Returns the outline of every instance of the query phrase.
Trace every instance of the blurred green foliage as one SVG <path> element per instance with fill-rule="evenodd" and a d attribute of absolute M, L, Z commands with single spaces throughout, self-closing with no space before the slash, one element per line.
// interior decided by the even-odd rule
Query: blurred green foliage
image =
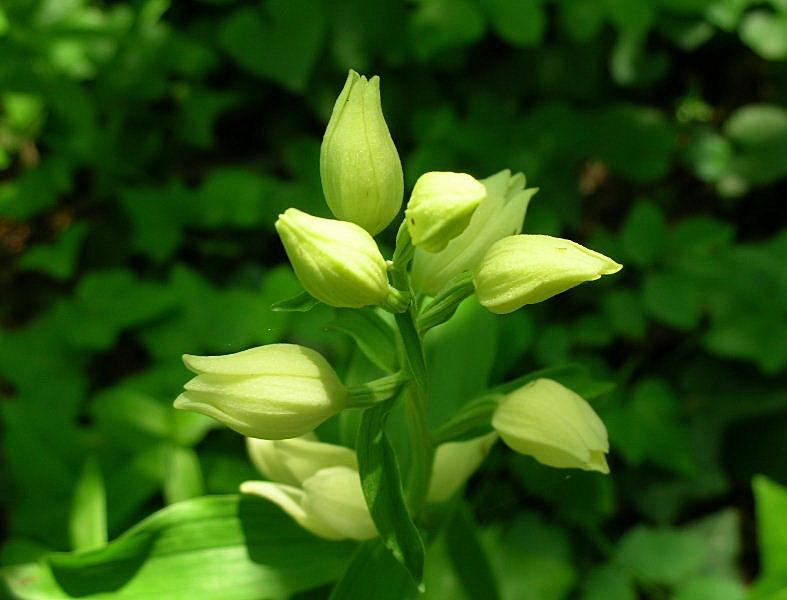
<path fill-rule="evenodd" d="M 498 447 L 469 488 L 468 507 L 428 550 L 427 598 L 480 598 L 470 580 L 494 581 L 500 599 L 739 600 L 750 594 L 758 600 L 787 598 L 787 503 L 787 360 L 787 2 L 744 0 L 263 0 L 5 0 L 0 7 L 0 402 L 3 435 L 0 495 L 4 517 L 3 565 L 25 564 L 48 551 L 98 547 L 164 505 L 206 494 L 235 493 L 239 482 L 254 476 L 239 438 L 194 413 L 176 413 L 170 406 L 186 376 L 181 353 L 225 353 L 282 339 L 322 349 L 351 382 L 377 371 L 351 344 L 352 323 L 324 307 L 305 314 L 272 313 L 269 305 L 298 291 L 271 224 L 288 205 L 326 216 L 317 167 L 321 134 L 348 67 L 382 75 L 385 114 L 403 159 L 408 187 L 425 170 L 462 170 L 482 178 L 505 167 L 523 171 L 540 190 L 529 211 L 524 231 L 566 235 L 624 263 L 622 275 L 497 320 L 470 303 L 427 340 L 435 392 L 429 416 L 439 424 L 486 386 L 537 368 L 573 363 L 616 388 L 593 402 L 610 429 L 612 476 L 550 470 Z M 232 598 L 269 584 L 275 597 L 328 583 L 343 571 L 351 550 L 330 550 L 260 503 L 251 518 L 301 548 L 302 570 L 259 574 L 242 557 L 246 522 L 225 524 L 228 500 L 203 499 L 167 509 L 108 548 L 127 561 L 149 559 L 127 596 L 177 598 L 167 575 L 194 563 L 217 570 L 198 535 L 221 528 L 234 570 L 226 577 L 257 577 Z M 22 570 L 21 581 L 37 581 L 44 598 L 96 591 L 67 559 L 48 575 Z M 398 565 L 378 549 L 366 556 L 378 573 L 388 573 L 398 599 L 409 592 Z M 470 535 L 489 559 L 489 573 L 454 547 Z M 192 543 L 181 567 L 166 558 L 179 530 Z M 759 532 L 760 559 L 755 548 L 750 483 L 756 473 Z M 334 597 L 349 597 L 375 582 L 345 580 Z M 351 428 L 342 422 L 323 434 L 338 440 Z M 164 587 L 146 589 L 146 572 Z"/>

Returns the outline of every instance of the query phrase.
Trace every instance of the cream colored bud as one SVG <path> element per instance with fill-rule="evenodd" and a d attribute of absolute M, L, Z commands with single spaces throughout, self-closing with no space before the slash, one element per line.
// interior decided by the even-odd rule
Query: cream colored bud
<path fill-rule="evenodd" d="M 241 492 L 260 496 L 273 502 L 285 511 L 301 526 L 320 537 L 335 540 L 345 539 L 364 540 L 375 538 L 378 534 L 366 504 L 357 470 L 342 466 L 323 468 L 304 481 L 301 487 L 262 481 L 246 481 L 241 486 Z"/>
<path fill-rule="evenodd" d="M 304 435 L 344 408 L 348 397 L 345 388 L 327 361 L 318 353 L 306 347 L 290 344 L 273 344 L 223 356 L 200 356 L 184 355 L 183 360 L 187 367 L 197 375 L 184 386 L 185 390 L 174 402 L 175 408 L 195 411 L 212 417 L 245 436 L 269 439 L 284 439 Z"/>
<path fill-rule="evenodd" d="M 366 306 L 385 304 L 395 291 L 388 284 L 386 262 L 373 238 L 362 228 L 352 223 L 316 217 L 290 207 L 280 216 L 275 225 L 297 277 L 307 292 L 324 303 L 335 307 L 358 308 Z"/>
<path fill-rule="evenodd" d="M 492 246 L 475 272 L 473 279 L 477 296 L 481 304 L 493 313 L 500 314 L 510 313 L 525 305 L 540 302 L 587 281 L 597 280 L 602 276 L 618 272 L 623 267 L 609 258 L 569 240 L 542 235 L 518 235 L 502 239 Z"/>
<path fill-rule="evenodd" d="M 246 439 L 248 453 L 252 462 L 263 475 L 271 481 L 295 486 L 299 486 L 307 479 L 322 469 L 337 466 L 343 466 L 357 470 L 357 459 L 354 451 L 347 447 L 320 442 L 311 434 L 307 436 L 282 440 L 270 440 L 251 438 Z"/>
<path fill-rule="evenodd" d="M 428 495 L 428 502 L 438 503 L 447 501 L 464 485 L 481 464 L 498 438 L 497 433 L 493 432 L 483 436 L 464 441 L 444 443 L 437 447 L 434 460 L 433 469 Z"/>
<path fill-rule="evenodd" d="M 507 445 L 517 452 L 531 456 L 543 464 L 559 468 L 575 468 L 609 473 L 605 455 L 609 450 L 606 427 L 589 404 L 573 391 L 552 380 L 538 379 L 510 393 L 501 401 L 492 418 L 492 425 Z"/>
<path fill-rule="evenodd" d="M 472 215 L 469 223 L 462 233 L 450 241 L 444 249 L 436 253 L 432 253 L 416 248 L 411 275 L 414 288 L 427 294 L 434 296 L 451 280 L 462 272 L 473 270 L 480 262 L 491 245 L 502 238 L 520 233 L 527 207 L 533 195 L 538 191 L 534 188 L 525 189 L 526 180 L 523 174 L 519 173 L 512 175 L 509 170 L 505 170 L 480 181 L 485 187 L 486 195 Z"/>
<path fill-rule="evenodd" d="M 430 172 L 419 177 L 413 189 L 405 214 L 405 220 L 414 246 L 433 253 L 443 250 L 450 241 L 462 233 L 467 227 L 474 212 L 480 203 L 486 196 L 486 188 L 477 180 L 468 174 L 447 172 Z"/>
<path fill-rule="evenodd" d="M 382 113 L 379 77 L 366 78 L 351 70 L 335 105 L 322 142 L 320 157 L 320 172 L 324 194 L 329 207 L 338 219 L 355 223 L 373 235 L 383 230 L 399 212 L 403 197 L 403 173 L 399 156 Z"/>

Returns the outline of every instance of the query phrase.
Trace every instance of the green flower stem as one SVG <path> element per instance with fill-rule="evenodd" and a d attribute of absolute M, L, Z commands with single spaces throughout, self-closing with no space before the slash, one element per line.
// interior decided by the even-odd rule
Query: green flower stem
<path fill-rule="evenodd" d="M 417 325 L 420 335 L 424 336 L 430 329 L 447 321 L 454 315 L 459 305 L 474 293 L 474 287 L 470 271 L 464 271 L 453 278 L 423 310 L 418 318 Z"/>
<path fill-rule="evenodd" d="M 407 502 L 411 512 L 418 513 L 424 507 L 431 477 L 434 448 L 426 417 L 427 389 L 427 374 L 422 343 L 416 324 L 418 306 L 413 302 L 406 312 L 396 314 L 395 319 L 402 342 L 399 349 L 402 368 L 408 372 L 411 377 L 405 396 L 405 405 L 412 452 L 412 458 L 407 489 Z M 406 225 L 402 223 L 397 238 L 397 243 L 391 273 L 394 287 L 404 292 L 410 292 L 409 277 L 407 273 L 407 266 L 414 252 Z"/>
<path fill-rule="evenodd" d="M 454 441 L 459 441 L 486 434 L 490 431 L 492 417 L 503 395 L 491 393 L 480 397 L 468 403 L 451 419 L 437 429 L 434 433 L 434 441 L 438 444 Z"/>
<path fill-rule="evenodd" d="M 352 386 L 347 389 L 348 396 L 347 405 L 348 408 L 367 408 L 389 399 L 397 395 L 405 384 L 410 380 L 409 374 L 401 371 L 363 384 Z"/>

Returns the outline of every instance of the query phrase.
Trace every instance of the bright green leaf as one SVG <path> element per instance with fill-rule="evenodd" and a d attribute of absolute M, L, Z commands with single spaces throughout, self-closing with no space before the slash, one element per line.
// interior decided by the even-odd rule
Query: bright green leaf
<path fill-rule="evenodd" d="M 2 573 L 11 591 L 20 599 L 47 598 L 56 599 L 105 593 L 119 599 L 213 600 L 219 596 L 224 600 L 257 600 L 261 597 L 282 597 L 332 581 L 339 575 L 352 551 L 354 545 L 326 541 L 315 537 L 299 527 L 275 506 L 259 499 L 233 496 L 215 496 L 186 501 L 167 507 L 143 521 L 103 549 L 71 554 L 51 554 L 45 562 L 15 566 Z"/>
<path fill-rule="evenodd" d="M 95 457 L 87 460 L 75 488 L 70 517 L 70 531 L 72 546 L 75 550 L 90 550 L 104 546 L 107 541 L 106 496 L 102 474 L 98 463 Z"/>

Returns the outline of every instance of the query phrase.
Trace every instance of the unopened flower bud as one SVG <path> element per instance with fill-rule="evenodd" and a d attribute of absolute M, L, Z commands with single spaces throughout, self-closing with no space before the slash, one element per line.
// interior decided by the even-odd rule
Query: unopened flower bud
<path fill-rule="evenodd" d="M 306 434 L 346 406 L 347 394 L 345 388 L 335 372 L 320 354 L 306 347 L 290 344 L 271 344 L 224 356 L 201 356 L 183 355 L 185 366 L 198 375 L 184 385 L 185 391 L 174 401 L 175 408 L 190 410 L 210 416 L 245 436 L 269 439 L 286 439 Z"/>
<path fill-rule="evenodd" d="M 609 473 L 605 455 L 609 450 L 607 432 L 603 423 L 588 403 L 573 391 L 552 380 L 538 379 L 509 394 L 501 401 L 492 418 L 492 425 L 507 445 L 517 452 L 529 455 L 545 465 L 560 468 L 576 468 Z"/>
<path fill-rule="evenodd" d="M 306 436 L 282 440 L 271 440 L 251 438 L 246 439 L 248 453 L 252 462 L 267 479 L 274 482 L 297 486 L 320 470 L 328 467 L 343 466 L 357 470 L 357 461 L 355 452 L 349 448 L 342 446 L 320 442 L 311 434 Z"/>
<path fill-rule="evenodd" d="M 430 172 L 419 177 L 413 189 L 405 214 L 406 223 L 414 246 L 433 253 L 443 250 L 450 240 L 461 234 L 468 226 L 473 213 L 486 195 L 486 188 L 477 180 L 468 174 L 448 172 Z"/>
<path fill-rule="evenodd" d="M 371 305 L 395 304 L 401 301 L 401 294 L 389 285 L 387 277 L 387 265 L 376 243 L 369 233 L 354 223 L 316 217 L 290 207 L 280 216 L 275 225 L 297 277 L 307 292 L 324 303 L 335 307 L 358 308 Z"/>
<path fill-rule="evenodd" d="M 435 253 L 416 248 L 413 261 L 411 277 L 414 288 L 434 297 L 450 280 L 464 271 L 471 271 L 478 265 L 491 245 L 502 238 L 520 233 L 527 207 L 533 195 L 537 192 L 536 188 L 525 189 L 526 180 L 523 174 L 519 173 L 512 175 L 508 169 L 480 181 L 486 189 L 486 196 L 472 214 L 469 223 L 463 232 L 449 242 L 443 250 Z"/>
<path fill-rule="evenodd" d="M 246 481 L 240 487 L 242 493 L 257 495 L 272 501 L 288 514 L 302 527 L 320 537 L 335 540 L 345 539 L 364 540 L 372 539 L 378 535 L 365 501 L 358 471 L 344 466 L 323 468 L 304 481 L 301 487 L 262 481 Z"/>
<path fill-rule="evenodd" d="M 543 235 L 518 235 L 505 238 L 492 245 L 474 274 L 473 278 L 477 296 L 481 304 L 493 313 L 504 314 L 512 312 L 525 305 L 540 302 L 587 281 L 597 280 L 602 276 L 618 272 L 623 267 L 609 258 L 569 240 Z"/>
<path fill-rule="evenodd" d="M 464 485 L 481 464 L 498 438 L 497 433 L 493 432 L 486 435 L 468 440 L 441 444 L 436 450 L 428 495 L 428 502 L 438 503 L 447 501 Z"/>
<path fill-rule="evenodd" d="M 383 230 L 393 219 L 401 208 L 403 193 L 403 173 L 399 156 L 382 113 L 379 77 L 366 78 L 351 70 L 335 105 L 322 142 L 320 157 L 320 172 L 324 194 L 329 207 L 337 218 L 357 224 L 373 235 Z"/>

